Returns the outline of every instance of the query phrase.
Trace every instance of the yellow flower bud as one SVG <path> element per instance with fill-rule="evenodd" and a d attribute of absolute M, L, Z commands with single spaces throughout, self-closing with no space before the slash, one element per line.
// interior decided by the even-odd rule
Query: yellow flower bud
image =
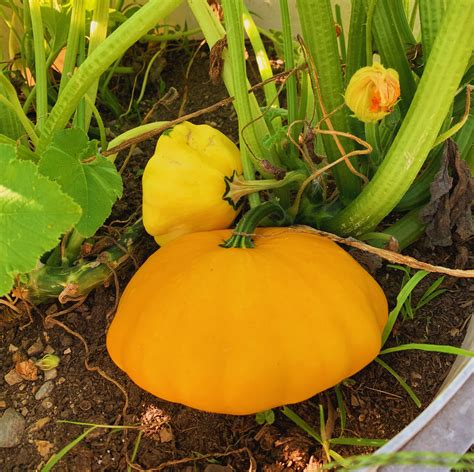
<path fill-rule="evenodd" d="M 366 123 L 375 122 L 380 120 L 388 114 L 392 112 L 400 95 L 399 77 L 397 71 L 391 68 L 387 69 L 378 63 L 372 64 L 374 65 L 361 68 L 352 76 L 347 87 L 345 95 L 345 103 L 353 112 L 358 119 Z"/>

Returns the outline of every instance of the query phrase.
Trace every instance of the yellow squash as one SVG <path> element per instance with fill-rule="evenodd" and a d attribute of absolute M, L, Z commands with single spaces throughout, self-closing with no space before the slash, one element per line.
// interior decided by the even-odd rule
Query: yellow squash
<path fill-rule="evenodd" d="M 232 234 L 230 230 L 193 233 L 176 239 L 152 255 L 138 271 L 125 290 L 107 336 L 107 348 L 112 359 L 137 385 L 161 398 L 211 412 L 233 414 L 248 414 L 304 400 L 354 374 L 373 360 L 381 348 L 381 334 L 387 319 L 387 302 L 382 290 L 372 277 L 350 256 L 331 240 L 288 228 L 258 229 L 254 249 L 226 248 L 218 246 Z"/>
<path fill-rule="evenodd" d="M 157 243 L 161 245 L 181 235 L 191 232 L 228 228 L 238 212 L 222 198 L 225 192 L 225 178 L 242 172 L 239 150 L 232 141 L 219 131 L 207 125 L 196 125 L 185 122 L 174 127 L 170 133 L 161 136 L 158 141 L 155 153 L 146 166 L 143 177 L 143 217 L 144 225 L 148 233 L 154 236 Z"/>

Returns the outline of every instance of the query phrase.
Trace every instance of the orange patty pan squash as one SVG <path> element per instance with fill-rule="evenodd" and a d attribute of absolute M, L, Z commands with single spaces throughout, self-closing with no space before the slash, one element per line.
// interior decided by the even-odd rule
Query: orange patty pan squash
<path fill-rule="evenodd" d="M 382 332 L 387 320 L 387 302 L 381 287 L 357 262 L 335 243 L 325 238 L 290 228 L 258 228 L 253 249 L 220 247 L 221 243 L 232 234 L 231 230 L 191 233 L 176 239 L 157 251 L 142 265 L 125 290 L 107 336 L 107 348 L 112 359 L 136 384 L 160 398 L 210 412 L 232 414 L 249 414 L 304 400 L 336 384 L 355 373 L 372 361 L 380 350 Z"/>
<path fill-rule="evenodd" d="M 154 236 L 157 243 L 162 245 L 179 236 L 191 232 L 228 228 L 238 212 L 222 198 L 227 187 L 223 178 L 242 173 L 240 153 L 235 144 L 221 132 L 207 125 L 195 125 L 189 122 L 183 122 L 159 138 L 154 155 L 147 164 L 142 178 L 143 192 L 143 222 L 148 233 Z"/>

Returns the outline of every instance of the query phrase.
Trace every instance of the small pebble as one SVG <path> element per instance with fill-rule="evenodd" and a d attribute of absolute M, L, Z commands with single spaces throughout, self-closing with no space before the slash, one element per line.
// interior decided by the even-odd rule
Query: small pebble
<path fill-rule="evenodd" d="M 65 382 L 67 380 L 63 377 L 60 377 L 57 381 L 56 383 L 59 385 Z"/>
<path fill-rule="evenodd" d="M 47 398 L 42 401 L 41 405 L 44 409 L 48 409 L 52 408 L 53 404 L 51 400 L 48 398 Z"/>
<path fill-rule="evenodd" d="M 25 419 L 17 411 L 12 408 L 8 408 L 0 419 L 0 447 L 7 448 L 14 447 L 20 444 L 25 427 Z"/>
<path fill-rule="evenodd" d="M 44 417 L 36 421 L 29 429 L 29 433 L 37 432 L 38 431 L 42 429 L 47 424 L 51 421 L 51 419 L 48 415 L 47 417 Z"/>
<path fill-rule="evenodd" d="M 20 411 L 23 417 L 26 417 L 28 415 L 29 411 L 27 407 L 23 407 Z"/>
<path fill-rule="evenodd" d="M 63 353 L 65 355 L 70 354 L 71 352 L 71 348 L 68 348 L 64 350 Z"/>
<path fill-rule="evenodd" d="M 11 343 L 8 347 L 8 352 L 12 353 L 18 351 L 19 348 L 16 346 L 12 344 Z"/>
<path fill-rule="evenodd" d="M 56 351 L 49 345 L 47 345 L 43 351 L 46 354 L 52 354 Z"/>
<path fill-rule="evenodd" d="M 27 353 L 29 357 L 34 356 L 41 353 L 43 351 L 44 347 L 42 342 L 40 338 L 39 338 L 28 348 Z"/>
<path fill-rule="evenodd" d="M 35 398 L 36 400 L 40 400 L 48 396 L 52 391 L 54 387 L 54 385 L 52 381 L 46 381 L 39 389 L 35 394 Z"/>
<path fill-rule="evenodd" d="M 15 369 L 11 369 L 6 375 L 5 373 L 4 379 L 7 384 L 11 386 L 19 383 L 23 381 L 23 378 L 17 373 Z"/>
<path fill-rule="evenodd" d="M 40 456 L 44 458 L 48 456 L 53 448 L 54 447 L 52 443 L 46 440 L 35 440 L 34 442 L 37 450 Z"/>
<path fill-rule="evenodd" d="M 58 373 L 57 374 L 57 369 L 54 368 L 46 371 L 44 371 L 44 380 L 47 381 L 52 380 L 56 378 Z"/>

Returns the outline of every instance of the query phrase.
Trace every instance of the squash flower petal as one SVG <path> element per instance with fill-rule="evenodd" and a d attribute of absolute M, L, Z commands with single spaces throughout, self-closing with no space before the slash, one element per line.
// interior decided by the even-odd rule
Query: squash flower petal
<path fill-rule="evenodd" d="M 358 119 L 366 123 L 376 122 L 392 112 L 400 95 L 400 90 L 399 77 L 396 70 L 389 68 L 387 69 L 378 63 L 372 64 L 374 65 L 361 68 L 352 76 L 347 87 L 345 95 L 345 103 L 351 110 Z"/>

